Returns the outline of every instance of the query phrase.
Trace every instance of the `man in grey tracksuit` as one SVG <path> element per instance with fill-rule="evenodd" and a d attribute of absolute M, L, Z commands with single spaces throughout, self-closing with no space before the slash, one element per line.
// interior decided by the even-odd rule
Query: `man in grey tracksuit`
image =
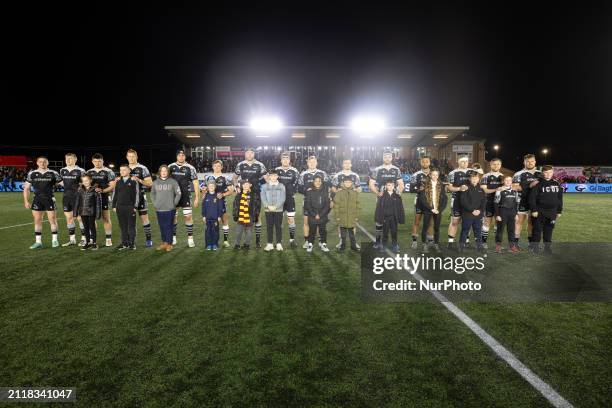
<path fill-rule="evenodd" d="M 268 175 L 269 177 L 267 183 L 262 186 L 261 197 L 262 206 L 264 209 L 266 219 L 268 243 L 264 249 L 266 251 L 270 251 L 274 249 L 273 238 L 274 230 L 276 230 L 276 247 L 277 251 L 282 251 L 282 225 L 284 204 L 286 197 L 286 190 L 284 185 L 278 181 L 278 175 L 275 169 L 269 171 Z"/>

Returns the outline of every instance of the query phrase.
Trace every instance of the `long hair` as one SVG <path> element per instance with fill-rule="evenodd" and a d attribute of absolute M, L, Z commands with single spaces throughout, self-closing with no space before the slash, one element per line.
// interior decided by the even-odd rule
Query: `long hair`
<path fill-rule="evenodd" d="M 436 191 L 433 191 L 433 187 L 431 178 L 432 177 L 427 177 L 423 187 L 424 189 L 425 197 L 429 206 L 433 206 L 433 198 L 435 193 L 439 197 L 441 190 L 443 186 L 439 179 L 437 180 L 436 187 Z M 432 172 L 435 171 L 439 173 L 440 172 L 436 170 L 432 170 Z M 430 175 L 431 176 L 431 172 Z"/>

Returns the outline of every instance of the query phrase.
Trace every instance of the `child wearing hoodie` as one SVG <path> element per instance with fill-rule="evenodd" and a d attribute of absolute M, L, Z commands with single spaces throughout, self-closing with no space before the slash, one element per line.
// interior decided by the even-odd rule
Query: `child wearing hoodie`
<path fill-rule="evenodd" d="M 313 180 L 313 187 L 305 193 L 304 202 L 304 209 L 308 215 L 308 222 L 309 230 L 307 252 L 312 252 L 316 235 L 318 230 L 320 238 L 320 249 L 324 252 L 329 252 L 326 241 L 327 236 L 326 225 L 328 222 L 328 215 L 330 211 L 330 203 L 329 190 L 323 184 L 323 180 L 320 175 L 316 175 Z"/>
<path fill-rule="evenodd" d="M 381 244 L 376 246 L 380 251 L 384 251 L 388 241 L 388 237 L 390 232 L 392 243 L 392 251 L 396 253 L 400 250 L 397 237 L 398 224 L 404 224 L 405 220 L 405 214 L 401 195 L 395 190 L 395 180 L 388 180 L 385 184 L 385 190 L 377 201 L 375 213 L 375 221 L 377 225 L 382 225 L 382 240 Z"/>

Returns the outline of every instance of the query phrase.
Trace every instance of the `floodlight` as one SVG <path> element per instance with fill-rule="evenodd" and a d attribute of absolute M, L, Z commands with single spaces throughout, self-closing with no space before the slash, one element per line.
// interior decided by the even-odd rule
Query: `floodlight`
<path fill-rule="evenodd" d="M 362 115 L 354 118 L 351 122 L 351 128 L 356 132 L 361 134 L 370 135 L 377 134 L 384 130 L 385 126 L 385 122 L 383 118 L 379 116 L 375 115 Z"/>
<path fill-rule="evenodd" d="M 252 119 L 249 124 L 251 128 L 256 131 L 264 131 L 271 132 L 280 130 L 283 126 L 282 122 L 279 117 L 257 117 Z"/>

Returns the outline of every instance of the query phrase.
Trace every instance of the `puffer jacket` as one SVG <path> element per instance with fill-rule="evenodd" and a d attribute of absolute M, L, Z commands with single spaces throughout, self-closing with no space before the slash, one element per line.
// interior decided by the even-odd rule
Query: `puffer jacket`
<path fill-rule="evenodd" d="M 95 216 L 96 220 L 100 218 L 102 209 L 102 201 L 101 194 L 95 191 L 95 187 L 92 186 L 88 188 L 80 187 L 77 192 L 76 200 L 73 212 L 74 216 Z"/>
<path fill-rule="evenodd" d="M 352 188 L 347 189 L 343 188 L 335 194 L 333 201 L 334 203 L 333 212 L 335 219 L 340 227 L 347 228 L 354 228 L 359 217 L 360 211 L 359 192 L 358 192 Z"/>
<path fill-rule="evenodd" d="M 249 211 L 250 219 L 254 222 L 259 218 L 259 214 L 261 210 L 261 199 L 259 193 L 255 192 L 251 190 L 248 194 L 249 194 Z M 241 196 L 241 193 L 237 193 L 235 196 L 232 214 L 234 221 L 238 222 Z"/>

